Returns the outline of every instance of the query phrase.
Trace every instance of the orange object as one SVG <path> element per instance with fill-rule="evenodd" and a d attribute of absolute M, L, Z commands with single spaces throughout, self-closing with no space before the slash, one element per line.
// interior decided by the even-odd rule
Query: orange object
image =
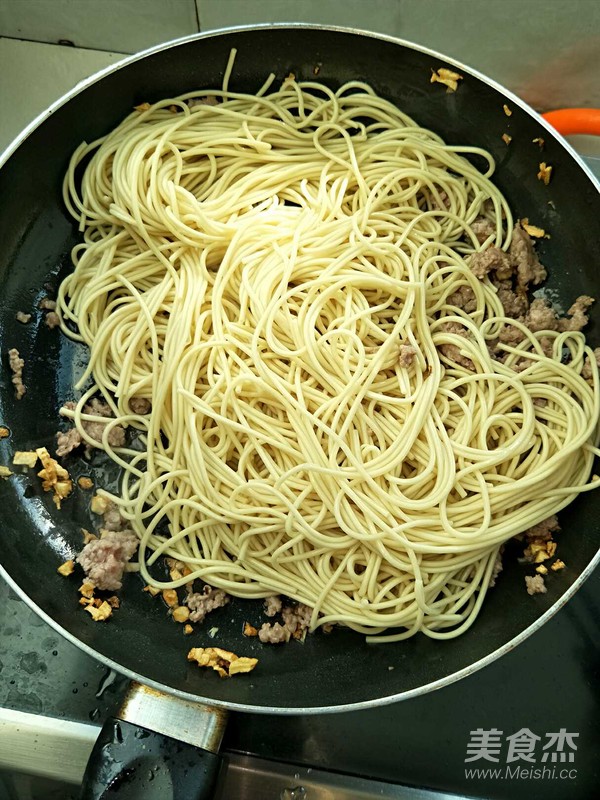
<path fill-rule="evenodd" d="M 583 134 L 600 135 L 600 109 L 594 108 L 566 108 L 552 111 L 543 114 L 544 119 L 548 122 L 562 135 Z"/>

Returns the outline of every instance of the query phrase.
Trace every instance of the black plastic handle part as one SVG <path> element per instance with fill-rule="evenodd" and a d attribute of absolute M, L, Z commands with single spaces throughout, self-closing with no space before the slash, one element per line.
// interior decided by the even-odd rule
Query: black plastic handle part
<path fill-rule="evenodd" d="M 110 718 L 105 723 L 92 751 L 81 788 L 80 800 L 107 800 L 112 797 L 121 800 L 208 800 L 212 798 L 221 763 L 219 755 L 119 719 Z"/>

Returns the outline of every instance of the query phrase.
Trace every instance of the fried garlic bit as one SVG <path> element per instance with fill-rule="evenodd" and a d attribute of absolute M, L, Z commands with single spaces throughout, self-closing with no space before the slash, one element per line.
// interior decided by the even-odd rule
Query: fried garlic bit
<path fill-rule="evenodd" d="M 222 678 L 231 676 L 238 673 L 246 673 L 252 671 L 258 662 L 258 658 L 240 657 L 233 653 L 219 648 L 192 648 L 189 652 L 187 657 L 188 661 L 196 661 L 199 666 L 204 667 L 209 667 L 215 670 Z"/>
<path fill-rule="evenodd" d="M 189 624 L 185 624 L 183 630 L 183 631 L 185 635 L 189 635 L 193 633 L 193 626 Z"/>
<path fill-rule="evenodd" d="M 445 68 L 440 68 L 436 71 L 432 70 L 432 74 L 430 80 L 431 83 L 439 82 L 447 86 L 447 92 L 455 92 L 458 87 L 458 81 L 463 79 L 463 76 L 456 72 Z"/>
<path fill-rule="evenodd" d="M 78 591 L 82 596 L 79 600 L 79 604 L 84 606 L 84 610 L 90 614 L 95 622 L 104 621 L 108 619 L 112 614 L 113 608 L 119 608 L 120 602 L 118 597 L 114 595 L 105 600 L 94 597 L 95 585 L 89 581 L 84 581 Z"/>
<path fill-rule="evenodd" d="M 551 570 L 556 571 L 554 572 L 559 571 L 565 568 L 565 563 L 560 559 L 556 559 L 556 560 L 551 566 Z"/>
<path fill-rule="evenodd" d="M 162 591 L 162 596 L 164 601 L 169 607 L 174 608 L 179 606 L 179 601 L 178 596 L 176 590 L 172 589 L 166 589 Z"/>
<path fill-rule="evenodd" d="M 512 140 L 512 136 L 509 135 L 505 133 L 501 136 L 502 139 L 506 145 L 509 145 Z"/>
<path fill-rule="evenodd" d="M 503 110 L 506 116 L 510 117 L 512 114 L 513 113 L 509 106 L 506 104 L 503 105 Z"/>
<path fill-rule="evenodd" d="M 80 477 L 78 480 L 78 486 L 82 489 L 91 489 L 93 486 L 93 482 L 91 478 L 87 477 L 83 476 L 85 477 Z"/>
<path fill-rule="evenodd" d="M 546 185 L 548 185 L 551 179 L 553 167 L 551 165 L 547 165 L 546 162 L 541 162 L 539 165 L 539 171 L 537 175 L 538 180 L 540 180 Z"/>
<path fill-rule="evenodd" d="M 555 541 L 549 540 L 541 540 L 537 539 L 532 541 L 524 551 L 524 555 L 527 561 L 538 564 L 555 556 L 557 545 Z"/>
<path fill-rule="evenodd" d="M 541 149 L 543 148 L 545 143 L 543 138 L 541 137 L 537 137 L 532 140 L 532 142 L 538 144 L 539 148 Z"/>
<path fill-rule="evenodd" d="M 94 495 L 91 500 L 90 506 L 90 510 L 95 514 L 100 515 L 104 514 L 107 510 L 109 505 L 109 501 L 106 497 L 99 495 Z"/>
<path fill-rule="evenodd" d="M 97 608 L 94 604 L 89 604 L 85 606 L 85 611 L 89 612 L 95 622 L 107 620 L 112 614 L 112 607 L 107 601 L 103 601 Z"/>
<path fill-rule="evenodd" d="M 151 107 L 150 103 L 146 102 L 141 103 L 141 104 L 134 106 L 134 110 L 136 111 L 143 112 L 149 110 Z"/>
<path fill-rule="evenodd" d="M 8 438 L 10 435 L 10 431 L 6 426 L 2 425 L 0 427 L 0 439 Z"/>
<path fill-rule="evenodd" d="M 0 478 L 2 478 L 6 479 L 12 476 L 13 472 L 7 467 L 3 465 L 1 466 L 0 467 Z"/>
<path fill-rule="evenodd" d="M 89 599 L 93 599 L 94 594 L 95 586 L 94 584 L 90 582 L 84 581 L 78 590 L 80 594 L 84 597 Z"/>
<path fill-rule="evenodd" d="M 84 545 L 87 544 L 92 541 L 96 540 L 98 537 L 94 534 L 90 532 L 83 528 L 81 530 Z"/>
<path fill-rule="evenodd" d="M 249 622 L 245 622 L 243 629 L 243 635 L 249 637 L 254 637 L 258 635 L 258 631 L 256 627 L 252 626 Z"/>
<path fill-rule="evenodd" d="M 38 459 L 38 455 L 36 451 L 15 451 L 12 463 L 16 466 L 26 466 L 30 468 L 35 467 Z"/>
<path fill-rule="evenodd" d="M 74 562 L 71 558 L 57 568 L 57 572 L 63 576 L 68 576 L 72 574 L 74 570 Z"/>
<path fill-rule="evenodd" d="M 42 488 L 46 491 L 53 491 L 53 500 L 57 508 L 60 509 L 62 500 L 66 498 L 72 491 L 73 485 L 68 472 L 54 459 L 49 454 L 45 447 L 35 450 L 44 468 L 37 474 L 42 480 Z"/>
<path fill-rule="evenodd" d="M 178 606 L 173 609 L 172 616 L 173 620 L 178 623 L 183 623 L 187 622 L 190 614 L 190 609 L 186 606 Z"/>
<path fill-rule="evenodd" d="M 544 229 L 530 224 L 528 218 L 523 218 L 520 222 L 522 228 L 526 231 L 529 236 L 536 238 L 549 238 L 546 233 Z"/>

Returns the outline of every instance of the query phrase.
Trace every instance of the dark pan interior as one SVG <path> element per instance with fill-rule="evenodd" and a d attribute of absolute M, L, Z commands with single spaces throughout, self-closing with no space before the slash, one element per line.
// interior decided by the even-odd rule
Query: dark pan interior
<path fill-rule="evenodd" d="M 317 66 L 320 80 L 334 87 L 350 79 L 364 79 L 422 124 L 440 133 L 448 142 L 479 145 L 491 151 L 498 163 L 497 181 L 517 217 L 526 216 L 552 234 L 538 248 L 551 274 L 548 283 L 566 308 L 579 293 L 597 294 L 600 244 L 600 197 L 590 179 L 560 143 L 526 111 L 509 101 L 513 114 L 509 117 L 503 112 L 504 94 L 466 71 L 456 94 L 429 82 L 431 71 L 445 64 L 440 59 L 400 44 L 347 32 L 293 27 L 227 32 L 185 42 L 137 60 L 94 83 L 57 110 L 32 132 L 0 170 L 1 392 L 0 421 L 11 429 L 11 437 L 1 442 L 1 463 L 8 464 L 13 450 L 52 445 L 61 403 L 72 397 L 72 385 L 81 368 L 82 352 L 56 330 L 48 331 L 37 311 L 27 327 L 15 321 L 16 310 L 34 311 L 48 281 L 54 287 L 70 267 L 69 251 L 78 237 L 61 204 L 61 181 L 71 152 L 79 143 L 107 132 L 136 104 L 193 89 L 220 85 L 230 47 L 239 49 L 230 87 L 254 92 L 271 70 L 281 79 L 291 71 L 299 78 L 313 78 Z M 81 547 L 80 526 L 92 527 L 88 506 L 91 493 L 77 490 L 58 513 L 31 470 L 0 484 L 1 561 L 10 576 L 53 620 L 99 655 L 168 688 L 218 701 L 264 708 L 306 708 L 360 703 L 403 693 L 460 671 L 509 642 L 551 608 L 593 558 L 599 543 L 600 493 L 586 494 L 563 514 L 559 553 L 569 568 L 549 578 L 547 595 L 527 596 L 524 585 L 525 568 L 511 558 L 472 629 L 458 639 L 440 643 L 419 635 L 404 643 L 368 647 L 361 636 L 344 630 L 309 636 L 304 644 L 271 647 L 241 636 L 242 623 L 262 621 L 261 602 L 236 601 L 214 613 L 188 638 L 168 617 L 162 601 L 142 592 L 138 576 L 128 577 L 119 609 L 107 624 L 95 624 L 77 603 L 78 579 L 57 576 L 56 567 Z M 186 662 L 187 647 L 213 644 L 261 659 L 253 674 L 225 681 Z M 25 359 L 26 397 L 15 402 L 5 352 L 14 345 Z M 554 166 L 553 179 L 547 188 L 535 177 L 542 159 Z M 98 453 L 93 462 L 99 482 L 109 486 L 113 478 Z M 74 476 L 90 474 L 90 464 L 76 457 L 68 464 Z M 543 154 L 532 140 L 540 135 L 547 141 Z M 590 327 L 591 341 L 597 345 L 597 322 Z M 509 147 L 501 140 L 504 132 L 514 137 Z M 208 638 L 207 629 L 218 627 L 214 641 Z"/>

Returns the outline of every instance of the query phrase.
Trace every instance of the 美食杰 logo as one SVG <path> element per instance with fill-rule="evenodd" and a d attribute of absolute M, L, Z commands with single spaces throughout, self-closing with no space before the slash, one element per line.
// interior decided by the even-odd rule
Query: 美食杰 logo
<path fill-rule="evenodd" d="M 495 728 L 489 729 L 478 728 L 470 732 L 465 760 L 465 765 L 477 764 L 465 767 L 465 777 L 477 779 L 574 779 L 578 773 L 574 765 L 579 733 L 569 732 L 564 728 L 554 732 L 549 732 L 539 735 L 528 728 L 523 728 L 511 734 Z M 491 768 L 486 762 L 496 765 Z"/>

